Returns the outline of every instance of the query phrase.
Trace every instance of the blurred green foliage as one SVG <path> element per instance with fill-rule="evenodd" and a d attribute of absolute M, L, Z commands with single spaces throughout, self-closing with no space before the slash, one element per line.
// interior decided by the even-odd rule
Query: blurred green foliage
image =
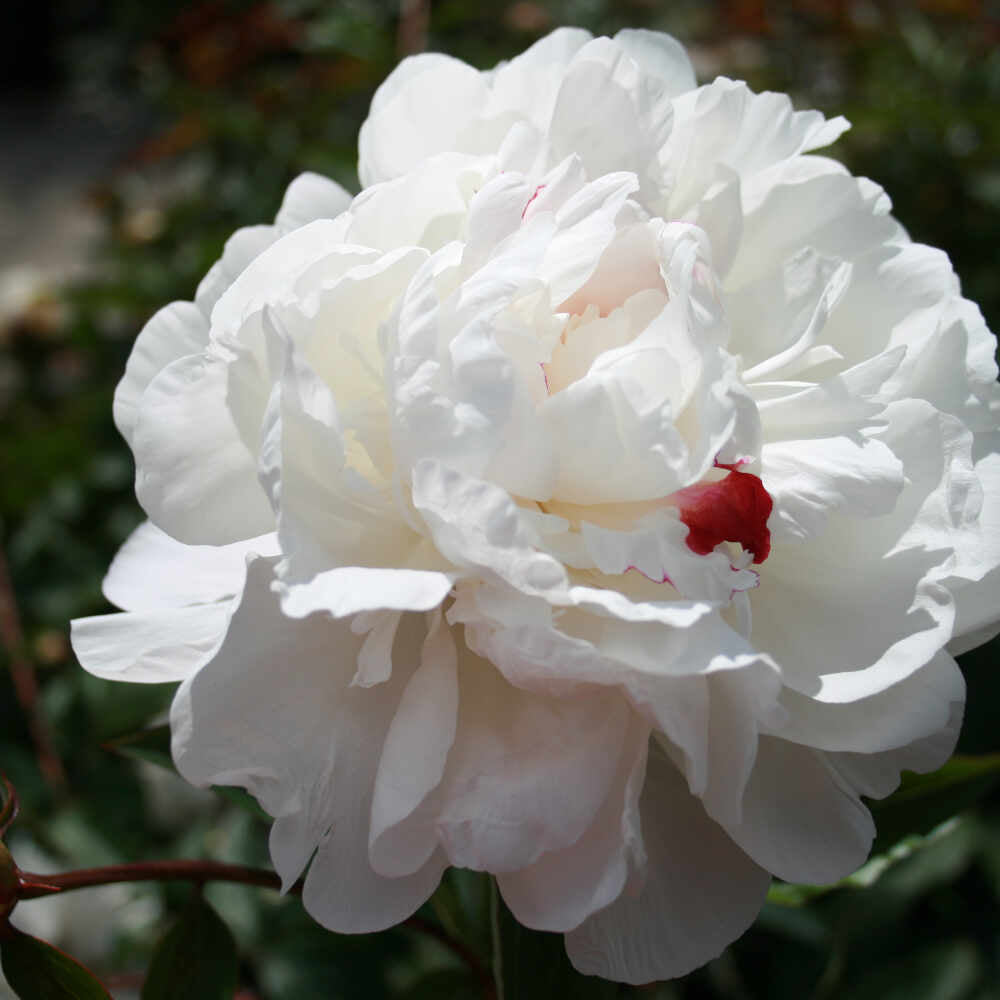
<path fill-rule="evenodd" d="M 52 734 L 67 783 L 46 782 L 11 671 L 0 670 L 0 766 L 19 788 L 23 810 L 10 844 L 15 855 L 28 844 L 64 868 L 157 857 L 210 857 L 266 866 L 266 823 L 228 799 L 189 791 L 179 779 L 111 742 L 161 720 L 172 693 L 170 686 L 116 686 L 87 676 L 73 663 L 66 636 L 69 618 L 107 611 L 99 583 L 116 548 L 142 517 L 132 495 L 132 462 L 111 421 L 111 396 L 135 335 L 154 310 L 174 298 L 188 298 L 234 228 L 272 219 L 286 184 L 302 169 L 319 170 L 355 188 L 356 135 L 374 89 L 421 32 L 420 7 L 401 25 L 397 5 L 368 0 L 208 0 L 192 3 L 118 1 L 104 4 L 54 3 L 46 59 L 60 69 L 58 95 L 80 91 L 139 110 L 147 135 L 91 191 L 104 221 L 104 237 L 84 279 L 45 290 L 0 328 L 0 531 L 24 634 L 20 649 L 40 681 L 35 707 Z M 855 125 L 832 153 L 887 187 L 899 218 L 915 239 L 943 247 L 995 330 L 1000 324 L 997 240 L 1000 214 L 1000 22 L 977 0 L 903 3 L 603 0 L 465 4 L 464 0 L 438 0 L 430 8 L 426 44 L 484 67 L 515 54 L 557 24 L 572 23 L 605 33 L 630 24 L 669 30 L 691 47 L 702 80 L 721 73 L 792 93 L 798 105 L 846 115 Z M 705 969 L 640 995 L 667 998 L 893 998 L 916 1000 L 1000 999 L 1000 807 L 995 792 L 891 865 L 868 888 L 843 887 L 806 900 L 779 888 L 752 931 Z M 354 939 L 327 934 L 304 915 L 298 902 L 240 886 L 214 885 L 206 895 L 236 935 L 242 996 L 279 999 L 474 996 L 477 986 L 454 956 L 431 938 L 405 929 Z M 149 920 L 116 923 L 110 949 L 91 958 L 118 996 L 136 996 L 157 940 L 189 894 L 182 886 L 143 886 L 126 890 L 155 904 Z M 999 753 L 997 643 L 963 657 L 970 703 L 960 749 L 967 754 Z M 423 917 L 467 937 L 469 950 L 485 956 L 483 885 L 468 873 L 451 873 Z M 62 901 L 38 900 L 22 907 L 55 907 Z"/>

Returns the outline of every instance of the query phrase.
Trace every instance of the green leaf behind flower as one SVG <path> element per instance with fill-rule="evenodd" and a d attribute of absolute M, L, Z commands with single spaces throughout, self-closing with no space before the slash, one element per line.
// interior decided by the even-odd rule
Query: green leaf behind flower
<path fill-rule="evenodd" d="M 235 941 L 228 927 L 208 904 L 199 895 L 184 909 L 174 925 L 162 939 L 154 954 L 142 992 L 142 1000 L 230 1000 L 234 995 L 237 983 L 237 957 Z"/>
<path fill-rule="evenodd" d="M 45 942 L 6 925 L 0 928 L 0 962 L 9 984 L 20 1000 L 110 1000 L 110 995 L 91 972 L 73 958 Z"/>

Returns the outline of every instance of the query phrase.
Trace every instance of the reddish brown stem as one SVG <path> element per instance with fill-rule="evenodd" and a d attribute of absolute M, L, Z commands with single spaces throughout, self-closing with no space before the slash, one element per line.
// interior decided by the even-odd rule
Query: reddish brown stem
<path fill-rule="evenodd" d="M 430 17 L 430 0 L 401 0 L 397 38 L 397 52 L 400 58 L 424 51 L 427 46 L 427 39 Z"/>
<path fill-rule="evenodd" d="M 25 715 L 41 773 L 48 784 L 54 791 L 61 791 L 66 785 L 65 771 L 53 744 L 49 731 L 38 705 L 38 686 L 32 663 L 26 655 L 23 631 L 15 595 L 3 550 L 0 547 L 0 639 L 6 652 L 15 695 Z"/>
<path fill-rule="evenodd" d="M 19 900 L 32 899 L 72 890 L 114 883 L 146 881 L 189 881 L 199 883 L 211 881 L 225 881 L 280 890 L 281 882 L 275 873 L 245 866 L 205 860 L 161 860 L 83 869 L 50 875 L 19 871 L 20 887 L 17 894 Z M 484 997 L 491 998 L 494 994 L 492 978 L 478 955 L 461 942 L 450 937 L 443 929 L 419 916 L 411 916 L 402 925 L 436 939 L 467 965 L 483 986 Z M 290 893 L 300 894 L 302 886 L 300 881 L 291 888 Z"/>
<path fill-rule="evenodd" d="M 228 881 L 280 890 L 280 879 L 273 873 L 245 866 L 203 860 L 162 860 L 82 869 L 53 875 L 20 872 L 22 889 L 19 893 L 19 899 L 30 899 L 65 891 L 114 883 L 145 881 Z M 301 887 L 296 886 L 290 891 L 299 892 Z"/>

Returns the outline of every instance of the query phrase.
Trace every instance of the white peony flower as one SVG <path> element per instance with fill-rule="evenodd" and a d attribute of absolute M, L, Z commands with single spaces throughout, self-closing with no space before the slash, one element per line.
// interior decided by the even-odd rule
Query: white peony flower
<path fill-rule="evenodd" d="M 717 954 L 755 919 L 771 877 L 827 884 L 863 863 L 875 830 L 862 798 L 888 795 L 903 769 L 936 769 L 955 745 L 965 690 L 952 655 L 996 631 L 1000 546 L 995 343 L 940 252 L 909 242 L 877 186 L 804 151 L 832 141 L 846 125 L 724 79 L 697 89 L 682 49 L 666 36 L 626 31 L 612 41 L 560 30 L 512 62 L 485 75 L 441 55 L 407 59 L 377 93 L 361 136 L 362 193 L 355 199 L 312 174 L 292 184 L 276 225 L 237 232 L 191 303 L 168 305 L 142 331 L 115 399 L 115 417 L 137 460 L 137 493 L 149 517 L 113 561 L 104 591 L 125 613 L 74 622 L 74 648 L 91 673 L 134 681 L 182 680 L 172 711 L 175 762 L 191 782 L 245 785 L 272 815 L 271 857 L 286 886 L 305 871 L 304 904 L 323 925 L 345 933 L 378 930 L 406 918 L 430 895 L 448 864 L 494 873 L 507 905 L 526 926 L 563 933 L 578 970 L 635 983 L 684 974 Z"/>

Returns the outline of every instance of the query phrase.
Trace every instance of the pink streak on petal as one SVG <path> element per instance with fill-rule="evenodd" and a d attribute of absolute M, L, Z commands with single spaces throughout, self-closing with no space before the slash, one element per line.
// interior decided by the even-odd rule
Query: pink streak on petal
<path fill-rule="evenodd" d="M 525 220 L 527 212 L 531 205 L 536 199 L 540 193 L 547 185 L 542 184 L 537 187 L 532 195 L 529 199 L 524 208 L 521 215 L 522 221 Z"/>

